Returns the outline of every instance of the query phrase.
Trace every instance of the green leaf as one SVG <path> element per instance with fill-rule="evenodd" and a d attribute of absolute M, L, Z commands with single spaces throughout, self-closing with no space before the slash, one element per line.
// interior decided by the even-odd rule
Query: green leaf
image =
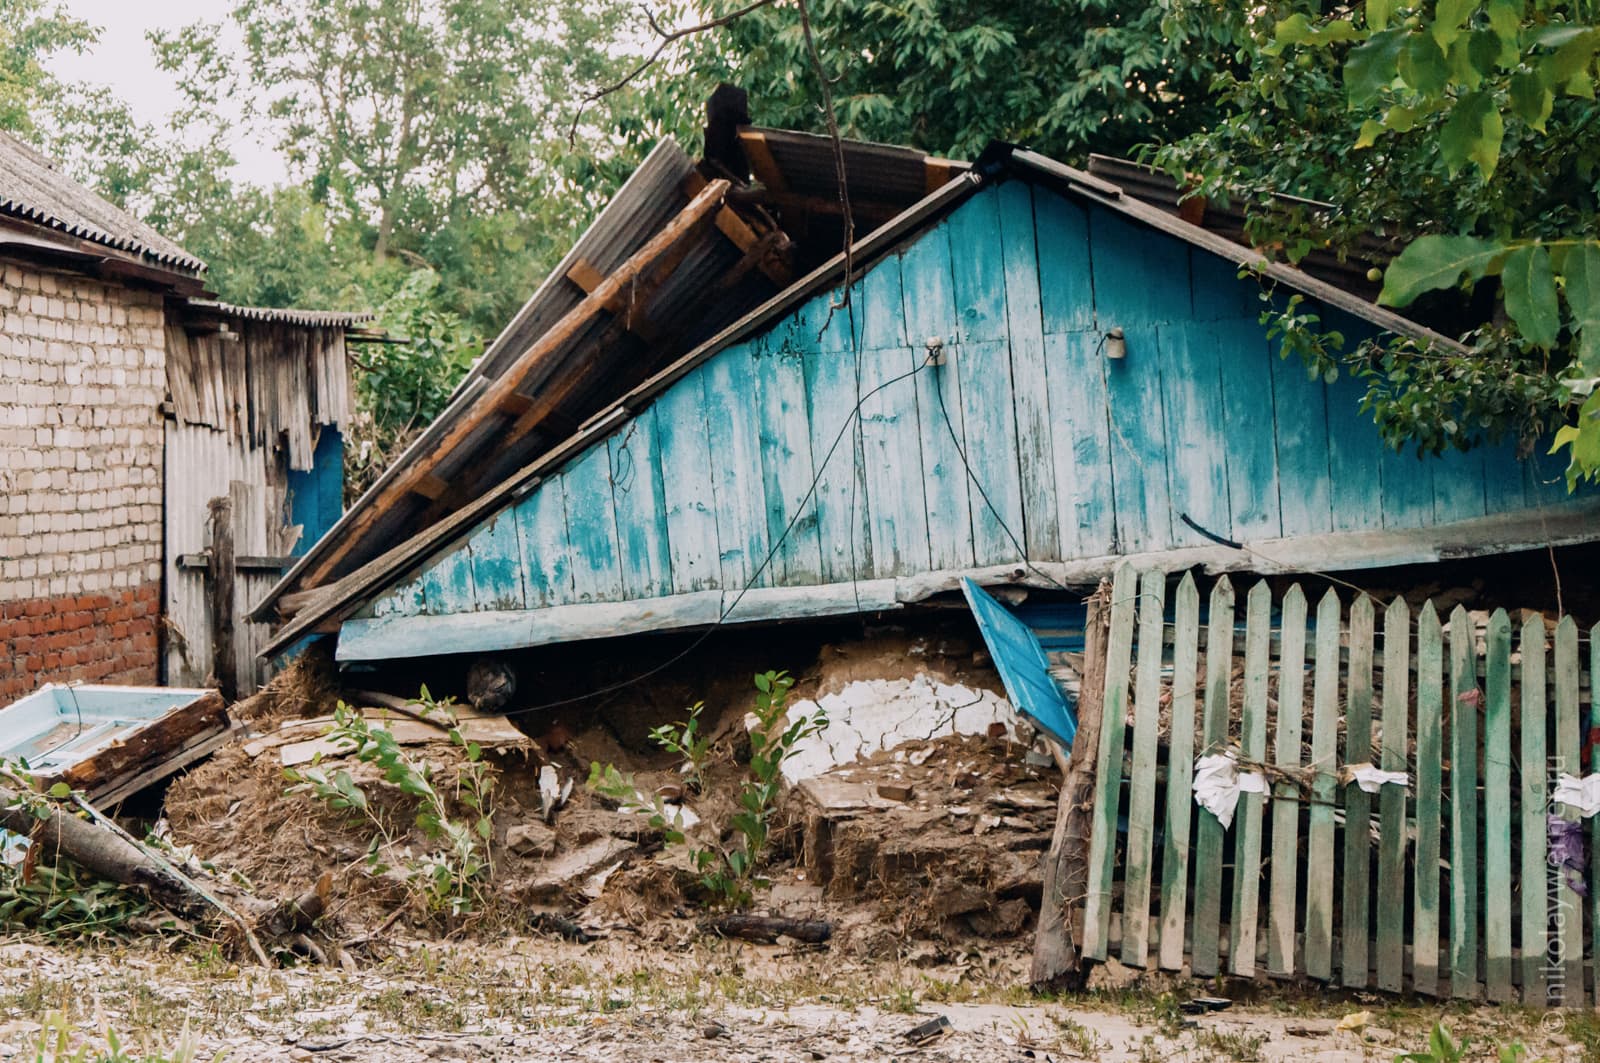
<path fill-rule="evenodd" d="M 1538 73 L 1529 71 L 1513 74 L 1510 80 L 1509 93 L 1513 111 L 1532 128 L 1541 133 L 1546 132 L 1546 121 L 1552 112 L 1553 96 Z"/>
<path fill-rule="evenodd" d="M 1478 0 L 1438 0 L 1433 23 L 1429 28 L 1431 36 L 1440 48 L 1446 48 L 1461 34 L 1463 24 L 1478 4 Z"/>
<path fill-rule="evenodd" d="M 72 789 L 70 785 L 64 782 L 57 782 L 49 788 L 48 794 L 51 798 L 62 799 L 69 797 L 72 793 Z"/>
<path fill-rule="evenodd" d="M 1396 104 L 1389 108 L 1384 117 L 1382 124 L 1387 128 L 1398 133 L 1405 133 L 1415 127 L 1417 112 L 1415 108 Z"/>
<path fill-rule="evenodd" d="M 1440 133 L 1439 150 L 1452 177 L 1469 162 L 1476 163 L 1486 181 L 1491 177 L 1498 163 L 1504 132 L 1503 123 L 1491 92 L 1479 91 L 1462 96 L 1456 103 Z"/>
<path fill-rule="evenodd" d="M 1378 302 L 1391 307 L 1405 307 L 1423 292 L 1456 286 L 1464 273 L 1473 280 L 1483 276 L 1505 248 L 1499 243 L 1470 236 L 1430 235 L 1413 240 L 1385 270 L 1384 283 Z"/>
<path fill-rule="evenodd" d="M 1394 8 L 1394 0 L 1368 0 L 1365 10 L 1367 24 L 1370 30 L 1382 30 L 1386 28 L 1392 16 Z"/>
<path fill-rule="evenodd" d="M 1355 109 L 1371 104 L 1396 77 L 1400 53 L 1409 34 L 1403 29 L 1388 29 L 1374 34 L 1366 41 L 1351 50 L 1344 66 L 1343 73 L 1349 107 Z"/>
<path fill-rule="evenodd" d="M 1502 281 L 1506 310 L 1525 338 L 1537 346 L 1547 349 L 1554 345 L 1559 331 L 1560 321 L 1557 291 L 1547 250 L 1540 244 L 1528 244 L 1513 250 L 1506 258 L 1502 272 Z"/>
<path fill-rule="evenodd" d="M 1360 129 L 1359 134 L 1354 146 L 1357 150 L 1371 147 L 1382 136 L 1385 131 L 1384 123 L 1374 119 L 1366 119 Z"/>
<path fill-rule="evenodd" d="M 1600 376 L 1600 244 L 1590 242 L 1575 246 L 1568 251 L 1564 265 L 1565 296 L 1579 337 L 1578 358 L 1584 373 L 1591 376 Z"/>
<path fill-rule="evenodd" d="M 1426 98 L 1442 92 L 1448 80 L 1450 71 L 1446 55 L 1441 48 L 1441 42 L 1431 35 L 1424 33 L 1416 33 L 1407 38 L 1398 58 L 1397 69 L 1403 81 Z"/>

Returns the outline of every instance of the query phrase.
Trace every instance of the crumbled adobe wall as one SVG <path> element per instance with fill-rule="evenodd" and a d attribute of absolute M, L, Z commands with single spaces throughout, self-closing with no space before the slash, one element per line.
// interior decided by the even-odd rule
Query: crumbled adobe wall
<path fill-rule="evenodd" d="M 166 391 L 163 303 L 161 294 L 8 262 L 0 266 L 0 705 L 49 681 L 91 680 L 155 683 L 161 570 L 163 423 L 159 406 Z"/>

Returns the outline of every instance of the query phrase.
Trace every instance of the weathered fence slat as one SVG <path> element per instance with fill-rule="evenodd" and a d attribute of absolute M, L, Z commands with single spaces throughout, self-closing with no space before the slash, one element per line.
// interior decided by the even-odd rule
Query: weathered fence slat
<path fill-rule="evenodd" d="M 1542 618 L 1534 614 L 1524 619 L 1519 645 L 1521 659 L 1519 715 L 1521 777 L 1519 790 L 1520 808 L 1521 881 L 1543 883 L 1546 872 L 1547 835 L 1545 826 L 1547 783 L 1540 766 L 1546 763 L 1546 711 L 1545 626 Z M 1545 967 L 1548 937 L 1547 889 L 1521 889 L 1521 961 L 1523 1001 L 1530 1006 L 1544 1006 L 1547 1002 Z"/>
<path fill-rule="evenodd" d="M 1578 631 L 1576 623 L 1570 615 L 1559 620 L 1554 637 L 1554 687 L 1556 722 L 1556 744 L 1551 766 L 1558 771 L 1581 776 L 1581 736 L 1579 730 L 1579 684 Z M 1560 963 L 1563 972 L 1562 1001 L 1566 1006 L 1575 1006 L 1585 998 L 1583 943 L 1583 898 L 1563 880 L 1557 888 L 1561 917 L 1557 924 L 1561 942 Z M 1577 822 L 1582 817 L 1576 809 L 1561 807 L 1562 818 Z"/>
<path fill-rule="evenodd" d="M 1380 816 L 1376 967 L 1377 988 L 1395 993 L 1403 989 L 1405 941 L 1406 787 L 1384 784 L 1379 794 Z M 1408 726 L 1410 611 L 1404 599 L 1397 597 L 1385 610 L 1383 644 L 1384 679 L 1381 728 L 1382 741 L 1381 768 L 1387 771 L 1408 772 Z"/>
<path fill-rule="evenodd" d="M 1335 591 L 1329 588 L 1319 604 L 1316 622 L 1316 651 L 1313 702 L 1312 766 L 1314 770 L 1308 829 L 1307 916 L 1305 935 L 1305 968 L 1308 976 L 1329 982 L 1332 976 L 1332 937 L 1335 825 L 1335 805 L 1337 790 L 1337 727 L 1339 714 L 1340 632 L 1341 603 Z"/>
<path fill-rule="evenodd" d="M 1340 975 L 1342 986 L 1362 989 L 1369 981 L 1369 880 L 1372 848 L 1370 796 L 1352 781 L 1344 785 L 1345 822 Z M 1349 660 L 1347 681 L 1345 765 L 1357 765 L 1371 763 L 1372 659 L 1375 624 L 1373 600 L 1363 593 L 1351 605 L 1349 625 Z"/>
<path fill-rule="evenodd" d="M 1151 863 L 1155 816 L 1155 789 L 1165 622 L 1165 572 L 1151 571 L 1144 574 L 1140 587 L 1136 690 L 1134 698 L 1134 723 L 1123 906 L 1122 962 L 1140 968 L 1147 966 Z"/>
<path fill-rule="evenodd" d="M 1230 922 L 1230 969 L 1237 976 L 1252 977 L 1255 972 L 1260 883 L 1260 866 L 1264 794 L 1242 794 L 1236 816 L 1233 889 Z M 1244 683 L 1240 734 L 1242 759 L 1252 765 L 1265 762 L 1271 639 L 1271 596 L 1269 584 L 1264 580 L 1257 582 L 1248 595 Z"/>
<path fill-rule="evenodd" d="M 1451 931 L 1450 940 L 1451 996 L 1474 1000 L 1478 995 L 1478 957 L 1477 732 L 1479 693 L 1477 686 L 1475 626 L 1464 607 L 1458 605 L 1452 612 L 1450 622 L 1451 685 L 1450 711 L 1451 727 L 1450 786 L 1451 802 L 1450 831 Z"/>
<path fill-rule="evenodd" d="M 1272 974 L 1290 978 L 1295 973 L 1296 899 L 1299 858 L 1298 833 L 1301 794 L 1292 782 L 1279 782 L 1274 789 L 1267 967 Z M 1276 766 L 1292 776 L 1300 769 L 1305 687 L 1305 646 L 1307 606 L 1303 590 L 1296 583 L 1285 593 L 1281 607 L 1281 633 L 1278 672 L 1274 752 Z"/>
<path fill-rule="evenodd" d="M 1443 656 L 1442 629 L 1435 607 L 1430 600 L 1419 613 L 1417 638 L 1416 815 L 1417 838 L 1414 877 L 1413 946 L 1413 989 L 1420 994 L 1436 994 L 1438 986 L 1440 913 L 1440 860 Z"/>
<path fill-rule="evenodd" d="M 1195 976 L 1208 977 L 1218 974 L 1224 829 L 1216 817 L 1204 812 L 1198 815 L 1194 860 L 1197 870 L 1195 878 L 1191 968 Z M 1205 700 L 1200 752 L 1215 752 L 1226 748 L 1229 716 L 1229 689 L 1232 666 L 1235 598 L 1231 583 L 1225 575 L 1217 580 L 1210 597 L 1205 682 Z"/>
<path fill-rule="evenodd" d="M 1512 897 L 1511 852 L 1511 821 L 1512 817 L 1510 700 L 1511 696 L 1511 639 L 1509 618 L 1502 608 L 1493 613 L 1486 628 L 1486 673 L 1484 739 L 1484 867 L 1486 899 Z M 1513 962 L 1511 905 L 1492 902 L 1485 905 L 1484 943 L 1485 953 L 1484 977 L 1488 999 L 1496 1003 L 1513 999 L 1512 974 Z"/>
<path fill-rule="evenodd" d="M 1590 819 L 1590 853 L 1591 861 L 1589 877 L 1591 892 L 1592 955 L 1600 959 L 1600 815 Z M 1595 685 L 1600 674 L 1600 623 L 1591 628 L 1589 635 L 1591 656 L 1589 673 L 1590 699 L 1589 727 L 1591 732 L 1600 726 L 1600 698 L 1596 697 Z M 1600 771 L 1600 741 L 1592 744 L 1589 764 L 1584 767 L 1589 771 Z M 1600 1005 L 1600 975 L 1595 980 L 1596 1003 Z"/>
<path fill-rule="evenodd" d="M 1128 699 L 1128 677 L 1131 660 L 1138 578 L 1130 564 L 1121 566 L 1115 574 L 1112 592 L 1111 627 L 1107 652 L 1107 683 L 1097 762 L 1094 815 L 1089 858 L 1089 880 L 1084 910 L 1084 958 L 1104 961 L 1108 955 L 1114 865 Z"/>
<path fill-rule="evenodd" d="M 1444 622 L 1432 601 L 1415 611 L 1399 597 L 1384 605 L 1380 633 L 1374 598 L 1362 593 L 1345 609 L 1334 588 L 1320 597 L 1312 624 L 1303 587 L 1287 586 L 1276 617 L 1271 585 L 1260 579 L 1242 604 L 1225 575 L 1212 585 L 1205 629 L 1196 579 L 1187 573 L 1177 586 L 1168 623 L 1166 575 L 1123 567 L 1116 575 L 1092 686 L 1103 693 L 1104 727 L 1079 751 L 1098 767 L 1076 804 L 1088 822 L 1081 954 L 1085 960 L 1106 960 L 1120 919 L 1119 956 L 1129 966 L 1215 975 L 1309 977 L 1332 985 L 1505 1003 L 1519 999 L 1535 1007 L 1600 1003 L 1600 984 L 1590 994 L 1588 968 L 1600 954 L 1600 891 L 1582 897 L 1568 884 L 1581 874 L 1600 885 L 1600 817 L 1582 823 L 1580 808 L 1550 802 L 1557 775 L 1600 772 L 1600 708 L 1593 689 L 1600 674 L 1600 623 L 1582 634 L 1571 616 L 1548 622 L 1538 614 L 1473 614 L 1458 604 Z M 1230 835 L 1217 816 L 1198 807 L 1193 789 L 1196 758 L 1219 752 L 1237 757 L 1239 771 L 1269 773 L 1268 794 L 1237 791 Z M 1581 867 L 1547 865 L 1563 821 L 1577 824 L 1590 848 Z M 1362 790 L 1371 765 L 1405 777 Z"/>
<path fill-rule="evenodd" d="M 1199 629 L 1199 597 L 1192 573 L 1186 573 L 1177 591 L 1174 630 L 1174 651 L 1168 765 L 1167 816 L 1162 865 L 1161 921 L 1159 943 L 1160 967 L 1179 971 L 1184 965 L 1190 830 L 1194 805 L 1192 792 Z"/>

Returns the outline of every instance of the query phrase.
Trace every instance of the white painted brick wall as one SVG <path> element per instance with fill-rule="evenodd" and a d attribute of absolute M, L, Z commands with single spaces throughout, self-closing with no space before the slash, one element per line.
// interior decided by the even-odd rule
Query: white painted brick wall
<path fill-rule="evenodd" d="M 163 422 L 159 406 L 166 392 L 163 306 L 160 294 L 14 264 L 0 266 L 0 601 L 129 588 L 160 579 Z"/>

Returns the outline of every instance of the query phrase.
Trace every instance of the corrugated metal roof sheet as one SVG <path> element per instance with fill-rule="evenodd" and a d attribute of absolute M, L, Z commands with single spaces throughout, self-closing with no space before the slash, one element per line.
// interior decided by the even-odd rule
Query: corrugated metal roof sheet
<path fill-rule="evenodd" d="M 268 323 L 296 325 L 311 327 L 348 328 L 373 322 L 376 315 L 365 313 L 279 308 L 245 307 L 213 300 L 189 299 L 187 305 L 198 310 L 213 312 L 222 317 Z"/>
<path fill-rule="evenodd" d="M 121 251 L 169 268 L 196 275 L 205 270 L 205 264 L 166 237 L 62 173 L 50 159 L 11 135 L 0 131 L 0 213 Z"/>

